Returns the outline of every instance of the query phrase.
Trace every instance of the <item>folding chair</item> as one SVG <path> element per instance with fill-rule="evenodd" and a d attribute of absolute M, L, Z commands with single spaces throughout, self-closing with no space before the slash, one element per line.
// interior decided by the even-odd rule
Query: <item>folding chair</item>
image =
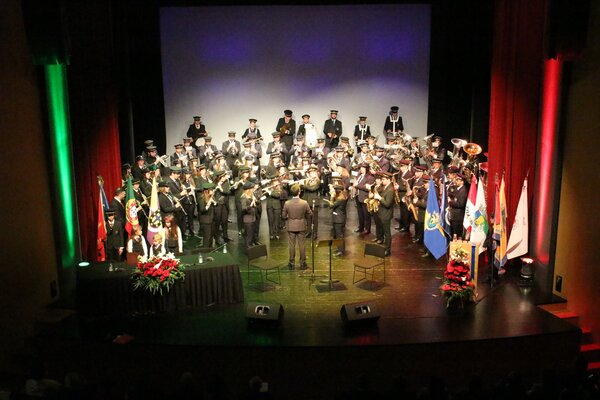
<path fill-rule="evenodd" d="M 373 281 L 376 268 L 382 267 L 383 271 L 383 282 L 386 282 L 385 267 L 385 247 L 379 244 L 373 243 L 365 243 L 364 252 L 363 257 L 354 261 L 353 284 L 360 282 L 367 279 L 367 274 L 371 274 L 371 289 L 373 286 Z M 356 280 L 356 275 L 357 271 L 363 274 L 362 278 Z"/>
<path fill-rule="evenodd" d="M 250 268 L 255 268 L 260 271 L 261 281 L 264 284 L 266 280 L 277 284 L 281 284 L 280 269 L 281 263 L 268 258 L 267 248 L 265 244 L 261 244 L 247 248 L 248 264 L 248 281 L 250 284 Z M 272 272 L 273 270 L 277 270 L 277 281 L 269 278 L 269 272 Z M 264 277 L 263 276 L 263 271 L 265 272 Z M 259 259 L 263 257 L 265 259 Z"/>

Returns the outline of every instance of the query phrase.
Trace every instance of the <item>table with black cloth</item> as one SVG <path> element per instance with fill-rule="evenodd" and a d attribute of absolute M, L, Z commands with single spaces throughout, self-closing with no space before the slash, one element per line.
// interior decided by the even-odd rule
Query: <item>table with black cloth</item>
<path fill-rule="evenodd" d="M 77 286 L 78 308 L 82 313 L 99 315 L 173 311 L 205 307 L 214 304 L 231 304 L 245 301 L 242 282 L 238 264 L 228 254 L 212 253 L 204 256 L 205 260 L 203 264 L 197 265 L 197 255 L 180 256 L 180 263 L 188 265 L 185 271 L 185 279 L 177 281 L 171 288 L 169 292 L 163 291 L 163 296 L 158 293 L 153 295 L 148 290 L 140 288 L 134 291 L 131 274 L 136 269 L 123 263 L 112 263 L 116 271 L 109 271 L 109 263 L 100 263 L 87 267 L 78 269 L 78 281 Z M 214 261 L 205 261 L 208 256 L 213 257 Z"/>

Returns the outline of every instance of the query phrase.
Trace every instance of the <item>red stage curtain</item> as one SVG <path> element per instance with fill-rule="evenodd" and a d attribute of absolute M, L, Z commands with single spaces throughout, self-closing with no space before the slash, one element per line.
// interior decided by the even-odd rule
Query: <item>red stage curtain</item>
<path fill-rule="evenodd" d="M 67 69 L 69 84 L 71 127 L 80 239 L 82 257 L 90 261 L 96 261 L 97 211 L 99 190 L 96 176 L 101 175 L 105 182 L 104 187 L 109 201 L 113 197 L 115 189 L 121 185 L 121 166 L 118 123 L 118 105 L 114 74 L 114 51 L 112 45 L 110 6 L 109 2 L 100 2 L 82 3 L 72 2 L 70 9 L 74 17 L 70 18 L 73 30 L 81 34 L 73 36 L 71 62 Z"/>
<path fill-rule="evenodd" d="M 543 50 L 544 28 L 546 12 L 546 0 L 515 1 L 511 0 L 496 0 L 495 5 L 493 54 L 491 80 L 490 118 L 488 154 L 489 158 L 488 199 L 488 213 L 493 210 L 495 173 L 500 177 L 505 169 L 505 174 L 509 232 L 514 218 L 523 180 L 529 170 L 528 187 L 533 189 L 536 177 L 536 152 L 540 119 L 541 88 L 544 54 Z"/>

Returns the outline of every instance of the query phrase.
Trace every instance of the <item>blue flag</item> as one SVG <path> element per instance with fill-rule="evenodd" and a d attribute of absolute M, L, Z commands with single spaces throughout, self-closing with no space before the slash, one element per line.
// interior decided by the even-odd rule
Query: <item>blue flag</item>
<path fill-rule="evenodd" d="M 447 238 L 443 229 L 442 224 L 439 205 L 437 197 L 437 193 L 433 182 L 433 178 L 430 178 L 427 203 L 424 224 L 424 241 L 425 245 L 435 258 L 438 259 L 446 253 L 448 243 L 447 242 Z"/>
<path fill-rule="evenodd" d="M 446 176 L 442 175 L 443 179 L 442 180 L 442 190 L 440 210 L 440 217 L 442 228 L 447 236 L 450 237 L 451 232 L 450 227 L 449 216 L 447 212 L 448 210 L 448 205 L 446 191 Z"/>

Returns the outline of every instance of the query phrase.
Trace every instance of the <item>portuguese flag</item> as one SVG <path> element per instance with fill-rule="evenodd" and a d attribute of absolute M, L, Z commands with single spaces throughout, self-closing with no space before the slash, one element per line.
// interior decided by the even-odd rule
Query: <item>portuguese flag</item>
<path fill-rule="evenodd" d="M 133 227 L 139 225 L 137 213 L 137 201 L 136 201 L 132 185 L 132 180 L 130 175 L 127 180 L 126 197 L 125 209 L 126 211 L 126 223 L 125 228 L 130 236 Z"/>

